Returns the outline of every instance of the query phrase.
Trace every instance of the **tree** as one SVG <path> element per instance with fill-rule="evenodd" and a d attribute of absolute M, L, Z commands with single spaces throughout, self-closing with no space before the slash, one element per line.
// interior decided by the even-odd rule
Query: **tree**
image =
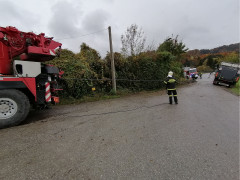
<path fill-rule="evenodd" d="M 102 73 L 103 74 L 102 70 L 104 65 L 104 63 L 101 59 L 101 57 L 99 53 L 94 49 L 89 46 L 85 43 L 82 43 L 80 47 L 80 52 L 77 54 L 75 55 L 78 57 L 82 60 L 86 61 L 89 65 L 92 71 L 94 71 L 97 75 L 95 76 L 101 78 Z"/>
<path fill-rule="evenodd" d="M 92 62 L 93 60 L 93 62 L 98 60 L 102 58 L 101 57 L 99 53 L 94 49 L 90 47 L 85 43 L 82 43 L 80 47 L 80 52 L 76 55 L 78 56 L 82 59 L 88 61 L 88 62 Z"/>
<path fill-rule="evenodd" d="M 212 56 L 209 56 L 207 62 L 207 66 L 212 67 L 210 68 L 214 69 L 214 61 Z"/>
<path fill-rule="evenodd" d="M 221 62 L 224 61 L 224 62 L 239 63 L 240 61 L 240 57 L 239 52 L 232 52 L 230 53 L 229 53 L 224 56 L 218 59 L 220 60 L 217 61 Z"/>
<path fill-rule="evenodd" d="M 142 52 L 143 51 L 146 39 L 144 36 L 144 33 L 141 27 L 140 30 L 136 24 L 132 24 L 131 26 L 127 28 L 127 30 L 124 35 L 121 36 L 122 48 L 122 54 L 125 56 L 130 56 L 128 55 L 134 56 Z"/>
<path fill-rule="evenodd" d="M 159 46 L 157 51 L 161 52 L 166 51 L 172 53 L 172 55 L 177 56 L 175 57 L 179 57 L 188 50 L 183 42 L 178 40 L 178 36 L 177 35 L 174 39 L 173 37 L 168 38 Z"/>

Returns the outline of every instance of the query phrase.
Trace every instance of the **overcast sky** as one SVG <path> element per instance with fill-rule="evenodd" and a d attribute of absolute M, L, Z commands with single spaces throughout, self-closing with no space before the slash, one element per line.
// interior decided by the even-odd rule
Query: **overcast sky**
<path fill-rule="evenodd" d="M 80 45 L 84 42 L 101 53 L 103 57 L 109 49 L 109 44 L 107 27 L 112 26 L 113 44 L 114 51 L 120 51 L 121 45 L 120 37 L 131 24 L 136 24 L 143 29 L 147 40 L 147 44 L 155 44 L 155 48 L 168 37 L 172 35 L 179 35 L 179 39 L 183 41 L 189 49 L 199 49 L 214 48 L 222 45 L 226 45 L 239 42 L 239 0 L 16 0 L 0 0 L 0 26 L 16 26 L 19 30 L 28 32 L 32 31 L 37 34 L 43 32 L 48 36 L 52 37 L 63 44 L 62 48 L 66 48 L 75 52 L 79 52 Z"/>

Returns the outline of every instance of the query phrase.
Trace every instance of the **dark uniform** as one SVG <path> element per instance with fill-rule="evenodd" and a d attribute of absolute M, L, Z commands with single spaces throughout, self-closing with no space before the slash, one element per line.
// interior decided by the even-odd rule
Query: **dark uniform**
<path fill-rule="evenodd" d="M 168 76 L 166 80 L 163 82 L 166 84 L 166 88 L 168 92 L 169 98 L 169 103 L 172 104 L 172 97 L 174 97 L 174 101 L 177 105 L 178 103 L 178 101 L 176 88 L 175 83 L 176 85 L 176 79 L 174 77 L 170 77 Z"/>

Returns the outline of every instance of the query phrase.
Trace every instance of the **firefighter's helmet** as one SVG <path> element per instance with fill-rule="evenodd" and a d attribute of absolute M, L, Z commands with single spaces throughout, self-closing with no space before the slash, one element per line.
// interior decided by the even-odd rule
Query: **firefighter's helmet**
<path fill-rule="evenodd" d="M 173 76 L 173 72 L 171 71 L 168 72 L 168 77 L 172 77 Z"/>

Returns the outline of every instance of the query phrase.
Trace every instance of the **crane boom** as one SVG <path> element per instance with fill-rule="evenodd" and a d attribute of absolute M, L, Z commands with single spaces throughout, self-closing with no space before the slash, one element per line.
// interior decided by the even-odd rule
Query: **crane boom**
<path fill-rule="evenodd" d="M 2 55 L 0 55 L 0 74 L 10 74 L 11 72 L 10 66 L 11 66 L 12 59 L 17 56 L 20 56 L 20 59 L 29 61 L 42 62 L 52 60 L 56 56 L 59 54 L 61 47 L 62 44 L 51 39 L 53 39 L 54 38 L 45 37 L 45 33 L 41 33 L 38 35 L 32 32 L 24 32 L 20 31 L 16 28 L 11 26 L 9 26 L 5 28 L 4 27 L 0 27 L 0 51 Z"/>

